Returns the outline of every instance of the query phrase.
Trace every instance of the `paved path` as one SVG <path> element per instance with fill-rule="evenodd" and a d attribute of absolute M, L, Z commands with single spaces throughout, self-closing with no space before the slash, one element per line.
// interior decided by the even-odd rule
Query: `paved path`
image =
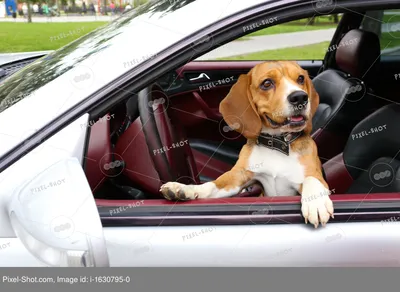
<path fill-rule="evenodd" d="M 228 57 L 252 53 L 268 50 L 272 50 L 313 44 L 331 40 L 336 29 L 326 29 L 324 30 L 319 30 L 298 32 L 260 36 L 256 36 L 249 39 L 228 43 L 200 57 L 201 60 L 214 60 L 218 58 Z"/>

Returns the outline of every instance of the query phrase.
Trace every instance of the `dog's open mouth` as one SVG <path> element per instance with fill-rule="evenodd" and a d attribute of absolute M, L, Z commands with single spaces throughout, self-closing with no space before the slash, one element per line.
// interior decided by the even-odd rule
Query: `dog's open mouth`
<path fill-rule="evenodd" d="M 302 126 L 306 123 L 307 119 L 307 118 L 305 115 L 301 114 L 296 114 L 286 118 L 284 122 L 280 123 L 277 122 L 273 120 L 267 115 L 265 115 L 266 119 L 269 121 L 272 126 L 276 128 L 286 126 L 294 127 L 298 127 Z"/>

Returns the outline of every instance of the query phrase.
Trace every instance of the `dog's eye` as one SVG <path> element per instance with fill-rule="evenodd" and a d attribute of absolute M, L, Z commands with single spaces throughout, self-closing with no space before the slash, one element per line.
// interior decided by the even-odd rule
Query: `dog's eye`
<path fill-rule="evenodd" d="M 300 75 L 297 80 L 297 83 L 301 85 L 303 85 L 305 80 L 305 79 L 303 75 Z"/>
<path fill-rule="evenodd" d="M 266 90 L 271 89 L 274 85 L 273 81 L 271 79 L 268 79 L 264 80 L 260 86 L 260 87 L 262 90 Z"/>

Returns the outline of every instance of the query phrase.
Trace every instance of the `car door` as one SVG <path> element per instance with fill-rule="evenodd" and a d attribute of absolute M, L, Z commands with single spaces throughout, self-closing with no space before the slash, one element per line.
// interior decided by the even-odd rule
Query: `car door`
<path fill-rule="evenodd" d="M 88 115 L 86 114 L 72 123 L 45 142 L 41 143 L 18 161 L 0 174 L 1 189 L 0 194 L 0 219 L 2 223 L 0 227 L 0 266 L 52 266 L 71 267 L 92 266 L 105 267 L 110 266 L 102 226 L 94 198 L 82 167 L 84 159 L 85 139 L 88 130 L 80 126 L 88 123 Z M 32 143 L 29 136 L 23 143 L 27 144 Z"/>
<path fill-rule="evenodd" d="M 103 227 L 110 266 L 372 266 L 399 266 L 399 225 L 395 223 L 400 213 L 399 199 L 400 193 L 383 194 L 332 194 L 335 207 L 335 218 L 330 221 L 326 227 L 317 229 L 305 224 L 300 212 L 300 198 L 237 198 L 215 199 L 187 202 L 168 202 L 164 200 L 111 200 L 97 199 L 96 203 Z M 315 7 L 306 2 L 276 1 L 250 11 L 251 22 L 233 20 L 225 22 L 226 27 L 238 31 L 258 20 L 263 20 L 271 14 L 283 19 L 293 17 L 303 18 L 313 15 Z M 21 258 L 27 253 L 11 252 L 11 241 L 0 253 L 4 251 L 8 252 L 7 256 L 18 255 L 22 264 L 25 260 Z M 360 6 L 359 1 L 336 1 L 344 8 L 350 8 L 355 5 Z M 15 238 L 14 234 L 8 233 L 0 237 L 8 239 Z M 278 11 L 275 5 L 284 5 L 285 12 Z M 203 30 L 194 36 L 201 40 Z M 221 36 L 222 32 L 215 32 L 215 39 Z M 34 265 L 34 259 L 29 259 L 28 264 Z"/>
<path fill-rule="evenodd" d="M 396 219 L 399 214 L 399 207 L 393 195 L 391 201 L 388 195 L 384 203 L 374 196 L 362 195 L 337 195 L 333 198 L 336 208 L 335 219 L 324 228 L 315 229 L 303 223 L 299 213 L 300 203 L 287 202 L 287 199 L 274 200 L 243 198 L 198 201 L 187 203 L 173 203 L 162 200 L 135 201 L 97 200 L 98 211 L 102 221 L 104 237 L 110 266 L 290 266 L 345 266 L 366 265 L 399 266 L 398 239 Z M 82 148 L 66 147 L 65 140 L 68 135 L 70 141 L 85 141 L 79 138 L 81 125 L 89 120 L 86 118 L 78 120 L 48 141 L 47 145 L 40 145 L 21 162 L 30 162 L 41 153 L 51 154 L 51 161 L 73 157 L 82 157 Z M 12 226 L 3 223 L 0 230 L 1 234 L 0 264 L 4 266 L 46 266 L 26 249 L 23 239 L 16 237 Z M 2 172 L 2 186 L 8 186 L 17 180 L 15 170 Z M 57 140 L 64 143 L 61 153 L 49 152 L 50 149 L 59 150 Z M 9 203 L 2 191 L 2 210 Z M 60 224 L 49 224 L 56 228 L 65 228 L 65 221 Z M 48 213 L 47 204 L 43 204 L 39 212 Z M 9 215 L 2 212 L 2 222 L 8 222 Z M 71 131 L 79 134 L 75 139 L 71 139 Z M 76 229 L 80 222 L 74 222 Z"/>
<path fill-rule="evenodd" d="M 396 247 L 399 241 L 397 218 L 399 214 L 399 193 L 361 194 L 335 193 L 333 189 L 332 199 L 335 207 L 335 218 L 330 220 L 326 227 L 315 228 L 305 224 L 300 212 L 300 198 L 238 198 L 210 199 L 187 202 L 170 202 L 163 200 L 132 201 L 97 200 L 106 235 L 119 242 L 109 249 L 111 265 L 120 266 L 400 266 L 400 252 Z M 179 90 L 180 80 L 190 92 L 184 97 L 176 97 L 177 110 L 185 114 L 183 121 L 186 125 L 197 124 L 196 120 L 218 119 L 218 102 L 230 88 L 230 80 L 235 80 L 234 74 L 246 73 L 253 63 L 231 62 L 208 62 L 200 61 L 184 65 L 182 70 L 175 73 L 173 80 L 179 79 L 177 93 L 184 93 Z M 252 23 L 227 24 L 233 31 L 274 14 L 277 11 L 265 9 L 265 14 L 252 19 Z M 315 11 L 315 7 L 304 3 L 296 8 L 298 18 L 309 16 Z M 353 5 L 360 5 L 357 1 L 338 2 L 342 8 Z M 225 80 L 225 84 L 214 86 L 217 80 Z M 284 13 L 289 13 L 293 7 L 287 5 Z M 186 130 L 196 136 L 197 130 Z M 329 13 L 335 13 L 335 6 Z M 197 79 L 202 81 L 192 85 Z M 201 98 L 191 92 L 196 91 Z M 209 95 L 210 101 L 204 101 Z M 204 80 L 212 80 L 210 84 Z"/>

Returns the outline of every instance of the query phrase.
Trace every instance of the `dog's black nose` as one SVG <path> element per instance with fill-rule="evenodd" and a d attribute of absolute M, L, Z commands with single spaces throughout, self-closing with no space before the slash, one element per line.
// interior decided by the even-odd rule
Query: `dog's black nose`
<path fill-rule="evenodd" d="M 290 94 L 289 94 L 287 98 L 290 104 L 295 105 L 303 104 L 301 105 L 303 105 L 307 103 L 308 101 L 308 94 L 303 91 L 295 91 Z"/>

